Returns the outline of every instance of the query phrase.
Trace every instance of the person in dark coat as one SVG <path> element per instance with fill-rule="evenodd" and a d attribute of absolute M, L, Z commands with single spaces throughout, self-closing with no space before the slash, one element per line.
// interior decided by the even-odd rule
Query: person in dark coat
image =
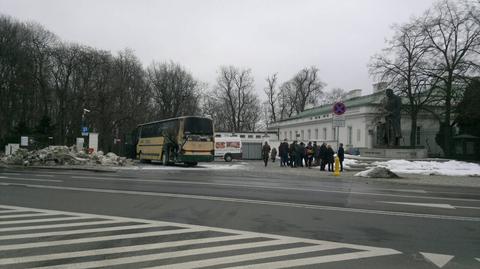
<path fill-rule="evenodd" d="M 300 142 L 302 143 L 296 145 L 296 163 L 297 167 L 303 167 L 303 161 L 305 152 L 305 148 L 303 142 Z"/>
<path fill-rule="evenodd" d="M 310 169 L 312 167 L 312 163 L 314 154 L 314 149 L 311 142 L 310 141 L 306 147 L 306 166 Z"/>
<path fill-rule="evenodd" d="M 334 151 L 330 145 L 327 146 L 326 158 L 328 166 L 328 171 L 333 171 L 334 169 L 334 156 L 335 152 Z"/>
<path fill-rule="evenodd" d="M 270 156 L 273 163 L 275 162 L 277 154 L 277 150 L 274 146 L 271 150 Z"/>
<path fill-rule="evenodd" d="M 280 165 L 282 167 L 287 166 L 288 164 L 288 155 L 289 147 L 286 139 L 279 145 L 279 149 L 278 152 L 281 160 Z"/>
<path fill-rule="evenodd" d="M 337 154 L 337 155 L 339 159 L 340 167 L 340 171 L 343 172 L 343 166 L 344 156 L 344 152 L 343 143 L 341 143 L 339 144 L 339 148 Z"/>
<path fill-rule="evenodd" d="M 315 166 L 319 164 L 318 159 L 318 146 L 316 141 L 314 141 L 313 144 L 313 162 Z"/>
<path fill-rule="evenodd" d="M 297 167 L 296 166 L 296 141 L 293 141 L 290 145 L 289 149 L 290 161 L 290 166 L 293 168 Z"/>
<path fill-rule="evenodd" d="M 322 144 L 319 148 L 319 153 L 318 153 L 320 164 L 320 171 L 325 171 L 325 167 L 327 163 L 326 158 L 327 148 L 326 143 L 322 143 Z"/>
<path fill-rule="evenodd" d="M 268 162 L 269 156 L 270 151 L 271 149 L 268 143 L 269 142 L 265 142 L 264 146 L 262 148 L 262 157 L 264 161 L 265 165 L 266 168 Z"/>

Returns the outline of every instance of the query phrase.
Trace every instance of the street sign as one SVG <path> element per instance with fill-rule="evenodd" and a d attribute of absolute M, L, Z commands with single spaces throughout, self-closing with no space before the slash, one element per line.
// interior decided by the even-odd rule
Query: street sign
<path fill-rule="evenodd" d="M 88 136 L 89 132 L 88 127 L 81 127 L 81 130 L 82 136 Z"/>
<path fill-rule="evenodd" d="M 343 115 L 346 111 L 346 107 L 344 103 L 340 102 L 336 102 L 333 106 L 333 113 L 336 115 Z"/>
<path fill-rule="evenodd" d="M 332 127 L 345 127 L 345 117 L 344 115 L 340 115 L 340 116 L 335 115 L 332 120 Z"/>

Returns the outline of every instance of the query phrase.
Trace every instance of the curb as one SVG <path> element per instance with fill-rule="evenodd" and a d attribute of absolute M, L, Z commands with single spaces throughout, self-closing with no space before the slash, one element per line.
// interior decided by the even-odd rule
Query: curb
<path fill-rule="evenodd" d="M 112 173 L 116 173 L 117 171 L 116 169 L 110 168 L 103 168 L 85 167 L 65 166 L 32 166 L 12 165 L 0 165 L 0 168 L 6 168 L 27 169 L 39 169 L 60 170 L 67 170 L 86 171 L 97 172 Z"/>

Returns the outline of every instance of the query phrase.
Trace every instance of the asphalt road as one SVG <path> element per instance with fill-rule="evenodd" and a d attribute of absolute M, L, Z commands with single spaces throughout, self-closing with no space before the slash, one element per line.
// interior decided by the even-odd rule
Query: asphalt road
<path fill-rule="evenodd" d="M 80 171 L 33 169 L 0 169 L 0 268 L 263 268 L 480 268 L 480 189 L 476 188 L 416 185 L 348 179 L 314 171 L 306 173 L 286 168 L 264 169 L 257 163 L 247 163 L 248 168 L 225 167 L 220 163 L 212 168 L 158 167 L 154 170 L 129 170 L 107 173 Z"/>

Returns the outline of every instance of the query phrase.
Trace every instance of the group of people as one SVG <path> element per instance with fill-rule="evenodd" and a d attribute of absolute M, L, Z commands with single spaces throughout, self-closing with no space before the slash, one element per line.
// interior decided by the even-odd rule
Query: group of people
<path fill-rule="evenodd" d="M 319 147 L 316 142 L 308 142 L 306 145 L 302 142 L 294 141 L 289 145 L 286 139 L 278 146 L 278 154 L 280 158 L 280 166 L 283 167 L 293 167 L 291 168 L 304 167 L 310 168 L 313 166 L 319 166 L 321 171 L 325 171 L 326 167 L 328 171 L 333 171 L 335 159 L 334 158 L 335 152 L 331 146 L 323 142 Z M 274 163 L 277 157 L 277 151 L 275 147 L 271 148 L 267 141 L 262 148 L 262 157 L 266 167 L 270 158 Z M 344 151 L 343 144 L 340 142 L 337 153 L 340 163 L 340 171 L 343 171 Z"/>

